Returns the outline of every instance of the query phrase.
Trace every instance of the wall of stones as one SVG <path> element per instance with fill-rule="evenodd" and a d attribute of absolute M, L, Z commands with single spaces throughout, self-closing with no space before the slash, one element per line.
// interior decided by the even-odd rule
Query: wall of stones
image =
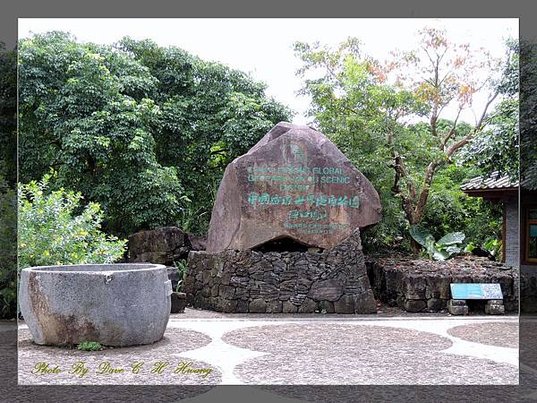
<path fill-rule="evenodd" d="M 518 283 L 519 274 L 518 269 L 511 269 L 505 265 L 482 258 L 474 258 L 470 259 L 458 258 L 442 262 L 438 262 L 423 260 L 379 258 L 368 258 L 366 264 L 372 287 L 375 297 L 390 306 L 397 306 L 410 312 L 438 312 L 446 309 L 451 296 L 450 283 L 499 283 L 504 297 L 504 304 L 506 312 L 517 312 L 519 296 Z M 484 308 L 484 302 L 475 302 L 476 309 Z"/>
<path fill-rule="evenodd" d="M 188 273 L 184 285 L 184 290 L 187 294 L 187 302 L 194 307 L 224 312 L 279 313 L 311 313 L 315 312 L 338 313 L 376 313 L 376 305 L 367 275 L 358 230 L 353 235 L 336 247 L 330 250 L 311 249 L 305 252 L 262 252 L 254 250 L 238 251 L 229 250 L 217 253 L 197 252 L 190 252 L 188 262 Z"/>
<path fill-rule="evenodd" d="M 505 264 L 513 266 L 520 266 L 520 247 L 519 243 L 520 233 L 520 226 L 518 204 L 516 200 L 505 203 L 505 255 Z"/>
<path fill-rule="evenodd" d="M 133 263 L 148 262 L 173 266 L 174 261 L 186 258 L 191 249 L 191 245 L 187 234 L 177 227 L 163 227 L 152 230 L 144 230 L 131 235 L 128 239 L 128 261 Z"/>

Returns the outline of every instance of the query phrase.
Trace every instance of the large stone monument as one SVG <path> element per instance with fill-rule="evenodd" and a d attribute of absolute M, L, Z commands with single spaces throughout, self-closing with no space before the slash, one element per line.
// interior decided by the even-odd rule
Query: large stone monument
<path fill-rule="evenodd" d="M 228 312 L 309 312 L 368 313 L 376 312 L 376 306 L 366 272 L 360 237 L 360 229 L 377 223 L 380 219 L 381 206 L 378 195 L 372 185 L 352 164 L 334 144 L 321 133 L 307 126 L 279 123 L 245 154 L 228 165 L 218 191 L 211 218 L 206 252 L 189 252 L 189 270 L 184 286 L 187 297 L 194 306 Z"/>
<path fill-rule="evenodd" d="M 207 248 L 207 252 L 218 252 L 229 249 L 242 250 L 256 247 L 271 240 L 287 237 L 305 245 L 324 248 L 334 247 L 351 235 L 354 230 L 379 222 L 381 208 L 378 194 L 371 184 L 352 164 L 336 146 L 321 133 L 307 126 L 299 126 L 280 122 L 256 144 L 248 153 L 236 159 L 228 165 L 218 191 L 211 219 Z"/>

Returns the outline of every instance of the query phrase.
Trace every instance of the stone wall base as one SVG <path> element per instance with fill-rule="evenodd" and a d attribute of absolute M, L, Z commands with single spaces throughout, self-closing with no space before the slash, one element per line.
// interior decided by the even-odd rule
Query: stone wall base
<path fill-rule="evenodd" d="M 358 230 L 333 249 L 321 251 L 317 249 L 311 249 L 305 252 L 262 252 L 253 250 L 239 251 L 228 250 L 218 253 L 190 252 L 188 260 L 188 271 L 183 290 L 187 293 L 187 301 L 192 307 L 224 312 L 249 313 L 311 313 L 315 312 L 357 314 L 376 313 L 376 304 L 367 274 Z"/>
<path fill-rule="evenodd" d="M 518 289 L 519 275 L 518 269 L 508 267 L 502 264 L 479 258 L 469 259 L 457 258 L 442 262 L 438 262 L 423 260 L 414 260 L 406 258 L 368 258 L 367 266 L 371 284 L 376 298 L 390 306 L 398 306 L 409 312 L 439 312 L 448 309 L 448 302 L 451 298 L 450 283 L 499 283 L 501 287 L 505 312 L 518 312 L 519 293 Z M 471 301 L 467 303 L 470 310 L 484 311 L 486 301 Z"/>

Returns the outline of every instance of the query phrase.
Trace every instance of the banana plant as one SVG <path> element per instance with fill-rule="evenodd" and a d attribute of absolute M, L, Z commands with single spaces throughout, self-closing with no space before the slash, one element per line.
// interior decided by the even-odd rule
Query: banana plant
<path fill-rule="evenodd" d="M 418 226 L 412 226 L 410 229 L 410 234 L 415 241 L 422 246 L 429 257 L 431 259 L 439 261 L 443 261 L 461 252 L 460 244 L 465 240 L 465 234 L 461 232 L 457 232 L 449 233 L 445 235 L 437 241 L 430 232 L 423 228 Z"/>

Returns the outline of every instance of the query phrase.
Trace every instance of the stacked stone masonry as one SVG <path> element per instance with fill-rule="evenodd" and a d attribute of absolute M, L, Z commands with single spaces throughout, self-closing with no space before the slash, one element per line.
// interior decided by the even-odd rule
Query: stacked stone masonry
<path fill-rule="evenodd" d="M 352 236 L 331 250 L 321 250 L 313 248 L 305 252 L 262 252 L 254 250 L 237 251 L 229 250 L 217 253 L 197 252 L 189 252 L 188 271 L 184 286 L 188 303 L 196 308 L 209 309 L 222 312 L 253 313 L 311 313 L 316 312 L 353 314 L 358 313 L 376 313 L 376 304 L 368 279 L 358 229 Z"/>
<path fill-rule="evenodd" d="M 398 306 L 410 312 L 438 312 L 448 309 L 448 302 L 451 298 L 450 283 L 499 283 L 502 291 L 505 312 L 517 312 L 519 296 L 518 287 L 519 270 L 481 258 L 466 259 L 458 258 L 443 262 L 426 261 L 422 260 L 381 258 L 368 258 L 366 263 L 371 284 L 376 298 L 390 306 Z M 470 301 L 467 303 L 476 305 L 476 309 L 484 310 L 486 301 Z"/>

